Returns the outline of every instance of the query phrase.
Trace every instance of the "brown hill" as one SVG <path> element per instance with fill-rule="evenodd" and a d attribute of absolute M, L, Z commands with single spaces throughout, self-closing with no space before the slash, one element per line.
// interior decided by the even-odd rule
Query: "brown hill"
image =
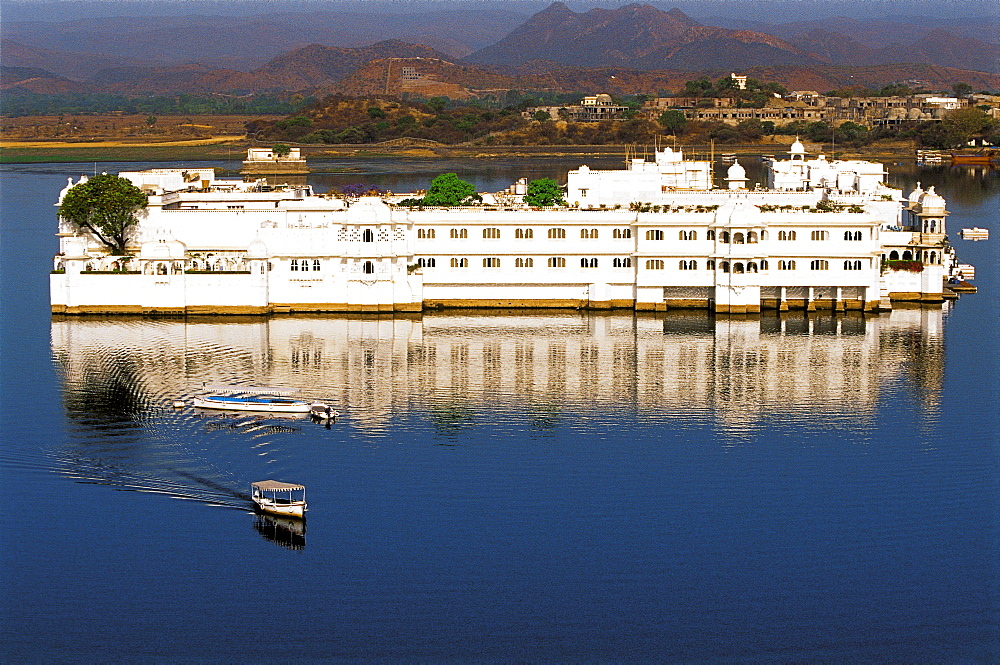
<path fill-rule="evenodd" d="M 429 59 L 373 61 L 334 86 L 320 90 L 319 94 L 337 93 L 354 96 L 385 95 L 418 97 L 445 96 L 457 99 L 498 94 L 510 90 L 624 94 L 678 92 L 688 80 L 704 75 L 713 80 L 727 76 L 731 70 L 727 68 L 696 71 L 627 69 L 615 67 L 575 67 L 548 61 L 534 60 L 518 66 L 500 69 Z M 852 86 L 879 88 L 891 83 L 917 80 L 934 89 L 949 89 L 954 82 L 967 82 L 975 89 L 1000 89 L 1000 75 L 920 64 L 855 67 L 831 65 L 795 66 L 760 66 L 742 70 L 744 74 L 760 80 L 778 82 L 789 88 L 823 91 Z M 417 80 L 402 80 L 403 66 L 413 67 Z"/>
<path fill-rule="evenodd" d="M 49 94 L 60 94 L 84 92 L 83 85 L 39 68 L 33 68 L 2 66 L 0 70 L 0 90 L 9 95 L 20 93 Z"/>
<path fill-rule="evenodd" d="M 146 66 L 151 64 L 140 59 L 81 52 L 71 52 L 35 47 L 6 39 L 2 39 L 0 45 L 4 66 L 42 69 L 73 80 L 82 81 L 92 76 L 94 72 L 107 68 Z"/>
<path fill-rule="evenodd" d="M 449 59 L 446 55 L 426 46 L 406 43 L 398 40 L 388 40 L 359 48 L 339 48 L 313 44 L 279 56 L 252 73 L 256 76 L 279 84 L 286 90 L 299 90 L 327 86 L 342 79 L 374 60 L 412 58 Z"/>
<path fill-rule="evenodd" d="M 720 67 L 742 69 L 750 65 L 807 64 L 819 62 L 806 52 L 775 36 L 746 30 L 738 31 L 701 25 L 677 9 L 665 12 L 647 5 L 628 5 L 613 9 L 594 9 L 582 14 L 575 13 L 561 2 L 556 2 L 534 16 L 499 42 L 464 58 L 467 62 L 480 64 L 515 65 L 534 59 L 550 60 L 564 64 L 588 66 L 627 66 L 633 69 L 677 69 L 694 70 Z"/>

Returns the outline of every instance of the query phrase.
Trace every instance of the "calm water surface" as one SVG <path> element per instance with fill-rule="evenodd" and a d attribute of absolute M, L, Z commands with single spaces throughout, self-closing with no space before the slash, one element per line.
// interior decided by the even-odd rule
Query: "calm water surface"
<path fill-rule="evenodd" d="M 691 312 L 654 316 L 568 312 L 447 312 L 402 318 L 316 317 L 151 319 L 53 318 L 48 313 L 47 273 L 56 248 L 53 200 L 77 165 L 3 167 L 0 194 L 2 234 L 2 376 L 0 473 L 9 522 L 2 539 L 0 661 L 401 661 L 998 662 L 998 570 L 997 237 L 983 244 L 961 241 L 955 231 L 978 223 L 999 235 L 1000 182 L 995 172 L 890 165 L 890 181 L 909 190 L 918 179 L 948 197 L 950 233 L 964 261 L 976 264 L 979 292 L 945 308 L 901 309 L 879 316 L 775 314 L 744 320 Z M 454 162 L 381 159 L 355 172 L 312 175 L 317 190 L 360 181 L 400 191 L 425 186 L 438 172 L 454 170 L 486 190 L 504 187 L 518 177 L 562 176 L 576 162 Z M 206 384 L 286 385 L 334 402 L 344 415 L 329 428 L 306 421 L 219 415 L 169 407 Z M 263 519 L 248 509 L 248 483 L 266 478 L 303 482 L 311 508 L 306 529 Z M 108 173 L 155 165 L 100 164 Z"/>

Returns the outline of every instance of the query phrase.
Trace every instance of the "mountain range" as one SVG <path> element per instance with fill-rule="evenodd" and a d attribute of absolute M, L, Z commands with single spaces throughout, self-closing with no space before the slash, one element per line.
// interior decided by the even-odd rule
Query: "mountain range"
<path fill-rule="evenodd" d="M 877 40 L 875 27 L 850 19 L 771 26 L 770 32 L 703 25 L 678 9 L 667 11 L 640 4 L 577 13 L 558 1 L 528 19 L 512 12 L 443 11 L 384 18 L 382 29 L 370 17 L 325 12 L 247 17 L 219 17 L 218 23 L 186 17 L 87 19 L 42 27 L 26 21 L 2 26 L 3 73 L 0 88 L 7 93 L 101 92 L 127 94 L 299 92 L 305 94 L 358 91 L 353 94 L 401 93 L 391 62 L 406 59 L 421 74 L 422 84 L 443 83 L 438 94 L 466 96 L 488 88 L 546 89 L 570 92 L 650 92 L 675 88 L 698 73 L 767 72 L 767 77 L 794 88 L 825 89 L 853 84 L 876 86 L 913 78 L 944 87 L 961 80 L 980 90 L 1000 88 L 1000 45 L 935 27 L 932 20 L 902 31 L 910 38 L 904 43 Z M 376 35 L 409 33 L 411 38 L 370 39 Z"/>

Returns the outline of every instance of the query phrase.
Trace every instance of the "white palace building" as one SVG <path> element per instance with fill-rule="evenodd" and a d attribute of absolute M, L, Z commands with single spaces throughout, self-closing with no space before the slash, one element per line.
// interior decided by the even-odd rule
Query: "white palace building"
<path fill-rule="evenodd" d="M 874 310 L 891 308 L 891 301 L 940 302 L 956 260 L 946 240 L 946 204 L 933 188 L 908 195 L 885 185 L 881 164 L 808 158 L 798 141 L 787 159 L 770 162 L 767 188 L 748 189 L 745 171 L 737 162 L 728 169 L 727 188 L 711 188 L 710 163 L 686 160 L 679 151 L 657 151 L 655 161 L 632 160 L 626 169 L 599 171 L 582 166 L 567 175 L 567 206 L 534 210 L 525 204 L 516 189 L 484 197 L 483 205 L 447 208 L 399 206 L 402 196 L 343 198 L 315 194 L 309 186 L 284 187 L 217 179 L 212 169 L 160 169 L 120 173 L 148 194 L 148 206 L 130 242 L 131 257 L 110 256 L 98 241 L 62 220 L 59 227 L 60 248 L 50 280 L 53 313 L 261 314 L 275 312 L 417 311 L 445 307 L 557 307 L 654 310 L 682 307 L 710 308 L 717 312 L 750 313 L 766 308 Z"/>

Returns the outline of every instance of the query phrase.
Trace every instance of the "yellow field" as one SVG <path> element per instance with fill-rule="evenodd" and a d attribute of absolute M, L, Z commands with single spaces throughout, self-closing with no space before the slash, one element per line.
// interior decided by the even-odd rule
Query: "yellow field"
<path fill-rule="evenodd" d="M 142 147 L 172 147 L 210 145 L 244 141 L 246 136 L 238 135 L 209 138 L 171 141 L 31 141 L 18 141 L 0 140 L 0 148 L 21 149 L 72 149 Z"/>

